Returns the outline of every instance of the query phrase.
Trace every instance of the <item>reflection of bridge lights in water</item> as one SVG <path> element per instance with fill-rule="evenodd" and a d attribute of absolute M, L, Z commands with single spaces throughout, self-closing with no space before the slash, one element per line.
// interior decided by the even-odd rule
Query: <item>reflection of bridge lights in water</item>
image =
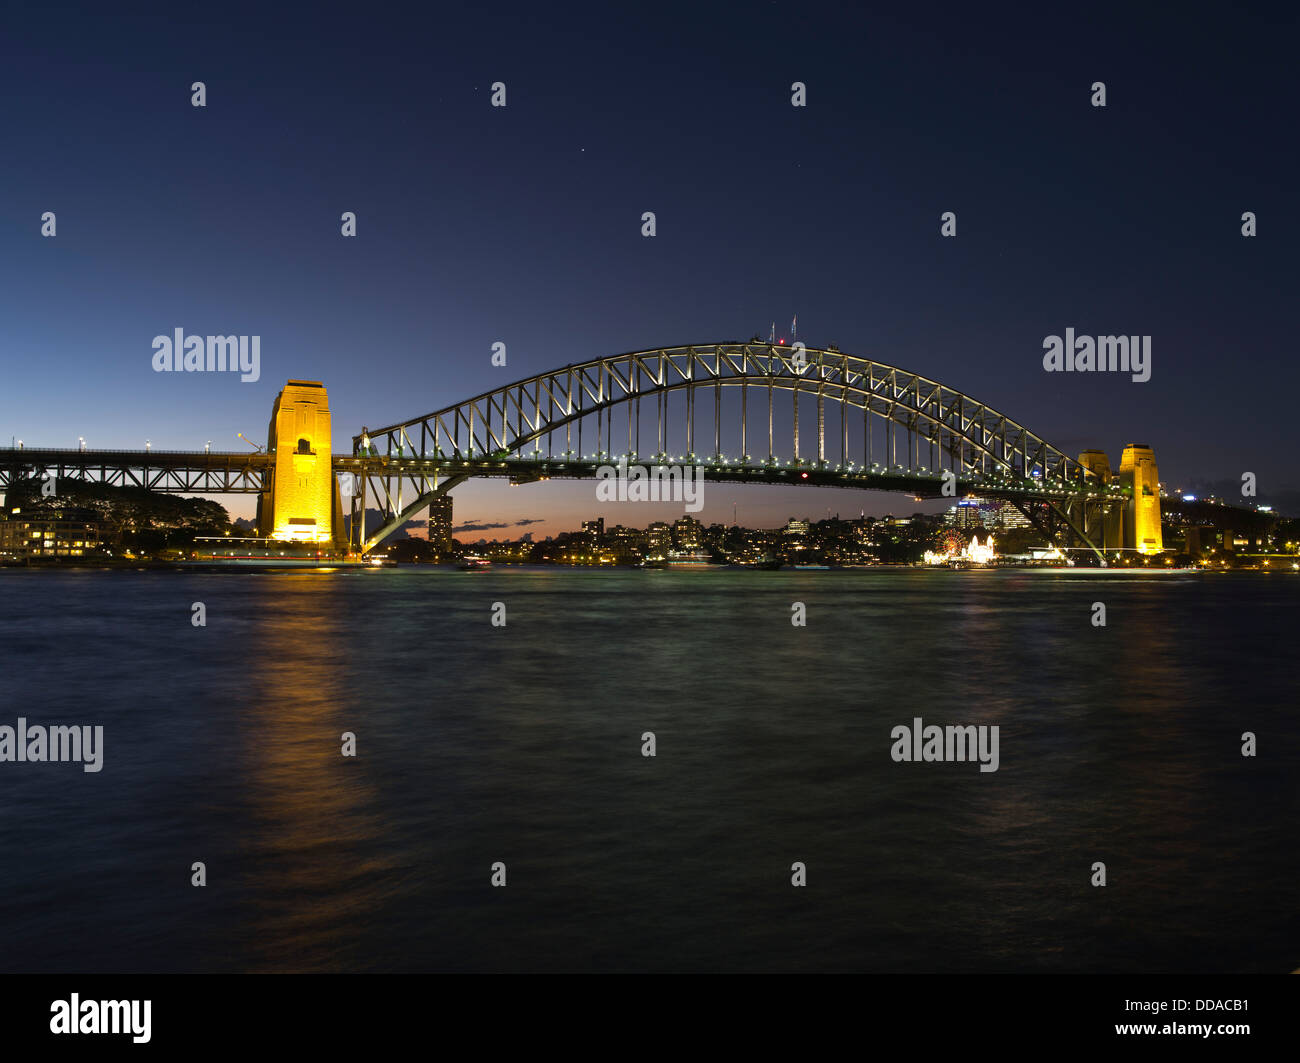
<path fill-rule="evenodd" d="M 392 883 L 395 858 L 375 844 L 386 828 L 376 809 L 378 796 L 355 761 L 341 755 L 341 737 L 357 717 L 354 703 L 355 673 L 347 661 L 348 632 L 337 604 L 342 594 L 329 575 L 304 575 L 280 589 L 274 601 L 260 600 L 253 624 L 260 651 L 249 700 L 239 719 L 240 744 L 236 764 L 244 783 L 251 819 L 242 833 L 242 880 L 256 901 L 249 926 L 237 943 L 253 970 L 282 970 L 289 966 L 331 971 L 357 964 L 362 956 L 364 924 L 357 913 L 380 908 Z"/>

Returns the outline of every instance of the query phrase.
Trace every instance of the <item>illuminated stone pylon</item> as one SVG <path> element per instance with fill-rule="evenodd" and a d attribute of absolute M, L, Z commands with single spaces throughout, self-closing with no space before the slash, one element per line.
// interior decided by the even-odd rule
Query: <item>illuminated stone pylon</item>
<path fill-rule="evenodd" d="M 1121 483 L 1132 488 L 1131 497 L 1126 507 L 1125 534 L 1125 545 L 1145 554 L 1159 553 L 1163 550 L 1158 473 L 1152 449 L 1144 444 L 1127 444 L 1123 451 L 1119 473 Z"/>
<path fill-rule="evenodd" d="M 1158 473 L 1152 448 L 1144 444 L 1129 444 L 1124 447 L 1118 472 L 1112 473 L 1105 452 L 1098 450 L 1088 450 L 1080 454 L 1079 461 L 1104 484 L 1116 482 L 1129 489 L 1123 504 L 1107 504 L 1095 509 L 1084 506 L 1085 532 L 1094 544 L 1105 550 L 1124 548 L 1146 554 L 1160 553 L 1163 549 Z"/>
<path fill-rule="evenodd" d="M 1120 506 L 1085 506 L 1083 510 L 1084 532 L 1092 543 L 1102 549 L 1114 549 L 1123 545 L 1124 515 Z M 1085 451 L 1079 455 L 1079 463 L 1094 474 L 1102 485 L 1109 485 L 1114 479 L 1108 458 L 1104 451 L 1094 449 Z"/>
<path fill-rule="evenodd" d="M 330 544 L 335 540 L 335 512 L 338 507 L 337 488 L 332 471 L 331 421 L 326 390 L 321 382 L 289 380 L 275 400 L 268 431 L 268 451 L 274 458 L 269 489 L 259 498 L 259 530 L 262 535 L 278 540 Z"/>

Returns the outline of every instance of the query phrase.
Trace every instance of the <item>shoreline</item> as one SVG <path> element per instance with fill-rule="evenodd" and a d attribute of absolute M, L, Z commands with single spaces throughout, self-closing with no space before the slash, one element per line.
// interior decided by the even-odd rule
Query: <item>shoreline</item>
<path fill-rule="evenodd" d="M 1082 566 L 1019 564 L 956 567 L 901 563 L 864 564 L 819 566 L 815 569 L 783 565 L 778 569 L 764 569 L 754 566 L 722 563 L 703 565 L 683 572 L 824 572 L 841 573 L 865 571 L 986 572 L 1045 572 L 1075 575 L 1180 575 L 1237 572 L 1284 574 L 1296 572 L 1300 562 L 1289 564 L 1226 566 Z M 117 560 L 91 561 L 77 559 L 27 562 L 0 562 L 0 571 L 185 571 L 209 573 L 218 572 L 295 572 L 402 570 L 428 570 L 461 571 L 458 562 L 417 563 L 320 560 L 314 563 L 286 563 L 246 564 L 203 561 Z M 588 565 L 494 562 L 489 570 L 560 571 L 628 571 L 651 572 L 674 571 L 666 568 L 645 568 L 634 565 Z"/>

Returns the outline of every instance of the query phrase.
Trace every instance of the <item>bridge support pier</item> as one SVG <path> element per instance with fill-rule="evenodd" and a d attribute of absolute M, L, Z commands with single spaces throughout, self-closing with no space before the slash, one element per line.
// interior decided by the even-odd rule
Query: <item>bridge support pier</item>
<path fill-rule="evenodd" d="M 268 432 L 267 452 L 272 461 L 258 505 L 259 533 L 267 539 L 329 545 L 342 540 L 341 509 L 337 484 L 332 469 L 332 434 L 327 392 L 322 382 L 289 380 L 274 401 Z"/>

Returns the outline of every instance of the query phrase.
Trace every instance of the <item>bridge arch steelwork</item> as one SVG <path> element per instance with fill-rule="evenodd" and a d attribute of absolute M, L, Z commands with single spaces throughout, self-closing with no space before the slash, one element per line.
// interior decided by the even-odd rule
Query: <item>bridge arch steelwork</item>
<path fill-rule="evenodd" d="M 1016 421 L 972 397 L 922 375 L 835 349 L 803 348 L 751 341 L 669 347 L 597 358 L 511 383 L 426 415 L 354 436 L 353 452 L 366 485 L 353 495 L 353 541 L 360 550 L 371 548 L 434 499 L 473 475 L 508 475 L 520 482 L 556 476 L 590 476 L 601 465 L 619 461 L 704 466 L 706 478 L 777 482 L 792 469 L 822 485 L 908 491 L 938 496 L 946 473 L 964 494 L 974 490 L 1021 504 L 1041 502 L 1087 543 L 1061 500 L 1114 501 L 1113 488 L 1101 484 L 1091 471 Z M 774 411 L 779 393 L 790 393 L 790 460 L 777 455 Z M 801 455 L 800 402 L 816 404 L 815 454 Z M 673 454 L 668 400 L 681 392 L 685 400 L 682 453 Z M 366 537 L 363 508 L 371 494 L 387 516 L 383 527 Z M 861 461 L 850 455 L 849 411 L 861 411 Z M 840 458 L 828 457 L 826 405 L 839 408 L 839 425 L 830 447 Z M 654 452 L 643 452 L 643 405 L 649 404 Z M 723 427 L 733 439 L 738 432 L 741 453 L 734 460 L 722 454 Z M 697 416 L 712 407 L 712 441 L 696 433 Z M 582 429 L 595 420 L 596 452 L 585 452 Z M 723 392 L 739 400 L 739 413 L 723 414 Z M 755 440 L 766 445 L 766 458 L 750 454 Z M 696 452 L 700 438 L 712 444 L 706 456 Z M 563 436 L 563 450 L 556 454 L 556 436 Z M 877 435 L 884 448 L 876 461 Z M 760 431 L 750 430 L 756 412 Z M 415 497 L 406 502 L 408 483 Z"/>

